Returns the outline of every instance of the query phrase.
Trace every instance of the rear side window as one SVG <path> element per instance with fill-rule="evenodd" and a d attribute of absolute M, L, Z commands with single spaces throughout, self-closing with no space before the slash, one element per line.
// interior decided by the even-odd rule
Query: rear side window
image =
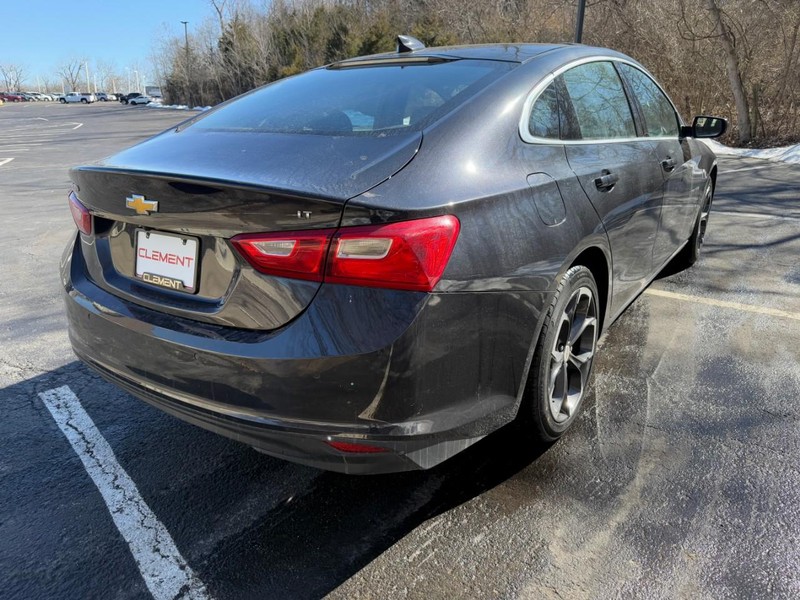
<path fill-rule="evenodd" d="M 558 96 L 555 82 L 553 82 L 540 94 L 531 109 L 529 124 L 529 131 L 531 135 L 541 138 L 545 138 L 558 140 L 560 136 Z"/>
<path fill-rule="evenodd" d="M 636 138 L 636 130 L 628 101 L 621 82 L 613 65 L 609 62 L 592 62 L 577 66 L 565 72 L 561 77 L 566 87 L 570 103 L 576 119 L 577 130 L 561 139 L 585 139 Z"/>
<path fill-rule="evenodd" d="M 652 137 L 677 137 L 679 130 L 678 118 L 671 103 L 660 89 L 650 77 L 640 70 L 630 65 L 623 63 L 618 63 L 618 67 L 629 85 L 641 108 L 644 117 L 647 134 Z"/>
<path fill-rule="evenodd" d="M 273 83 L 206 114 L 189 126 L 204 129 L 334 135 L 385 135 L 419 129 L 452 110 L 514 67 L 514 63 L 473 60 L 456 60 L 438 63 L 377 65 L 371 66 L 319 69 Z"/>

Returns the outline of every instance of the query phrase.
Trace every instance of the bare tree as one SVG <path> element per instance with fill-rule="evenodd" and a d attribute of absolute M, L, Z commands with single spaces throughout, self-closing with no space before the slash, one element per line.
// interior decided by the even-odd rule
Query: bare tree
<path fill-rule="evenodd" d="M 97 77 L 98 84 L 101 91 L 110 91 L 114 88 L 118 78 L 116 74 L 118 69 L 112 61 L 101 60 L 96 63 L 94 71 Z"/>
<path fill-rule="evenodd" d="M 738 138 L 741 143 L 749 142 L 751 137 L 750 110 L 740 68 L 735 36 L 733 30 L 725 21 L 717 0 L 706 0 L 706 5 L 710 15 L 725 55 L 727 73 L 737 112 L 738 130 Z"/>
<path fill-rule="evenodd" d="M 57 67 L 56 72 L 70 89 L 70 91 L 77 91 L 79 87 L 79 83 L 81 78 L 81 72 L 84 62 L 82 59 L 72 57 Z"/>
<path fill-rule="evenodd" d="M 6 91 L 20 91 L 24 78 L 24 67 L 17 64 L 4 64 L 0 66 L 0 75 L 2 75 L 6 89 Z"/>

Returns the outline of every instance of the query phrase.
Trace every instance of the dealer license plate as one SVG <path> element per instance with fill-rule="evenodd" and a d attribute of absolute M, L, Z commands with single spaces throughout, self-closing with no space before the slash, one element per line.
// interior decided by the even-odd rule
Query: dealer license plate
<path fill-rule="evenodd" d="M 191 293 L 196 292 L 197 263 L 199 243 L 197 239 L 189 237 L 152 231 L 137 230 L 136 237 L 136 276 L 149 283 L 171 289 Z"/>

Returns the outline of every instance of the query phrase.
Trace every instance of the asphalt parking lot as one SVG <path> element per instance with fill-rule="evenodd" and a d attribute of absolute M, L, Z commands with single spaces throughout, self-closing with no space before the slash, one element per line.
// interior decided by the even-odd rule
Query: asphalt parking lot
<path fill-rule="evenodd" d="M 343 598 L 797 598 L 800 588 L 800 167 L 746 159 L 720 159 L 719 183 L 703 256 L 692 270 L 661 276 L 606 334 L 594 371 L 594 384 L 579 421 L 560 442 L 549 448 L 531 448 L 517 432 L 499 432 L 432 471 L 370 477 L 347 477 L 285 463 L 173 419 L 99 379 L 74 359 L 68 344 L 56 266 L 74 227 L 67 207 L 68 167 L 100 158 L 183 120 L 189 113 L 105 104 L 85 106 L 33 103 L 0 107 L 0 402 L 0 597 L 14 599 L 43 598 Z"/>

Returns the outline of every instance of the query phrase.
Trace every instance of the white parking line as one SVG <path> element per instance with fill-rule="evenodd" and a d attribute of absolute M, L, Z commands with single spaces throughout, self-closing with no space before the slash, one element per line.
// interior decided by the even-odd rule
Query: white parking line
<path fill-rule="evenodd" d="M 67 385 L 38 394 L 81 460 L 86 470 L 100 492 L 118 529 L 128 544 L 148 589 L 156 600 L 170 600 L 177 598 L 207 599 L 211 598 L 205 586 L 194 573 L 181 555 L 169 533 L 144 501 L 133 481 L 119 464 L 112 450 L 81 405 L 79 400 Z"/>
<path fill-rule="evenodd" d="M 800 313 L 795 313 L 772 308 L 746 304 L 678 293 L 658 289 L 648 288 L 644 293 L 649 295 L 690 302 L 754 313 L 795 320 L 800 320 Z"/>
<path fill-rule="evenodd" d="M 750 171 L 768 168 L 775 166 L 775 162 L 770 164 L 760 165 L 748 167 L 745 167 L 737 169 L 732 169 L 719 172 L 722 174 L 738 173 L 741 172 Z"/>
<path fill-rule="evenodd" d="M 14 160 L 14 157 L 10 157 L 8 158 L 4 158 L 0 159 L 0 166 L 2 166 Z"/>
<path fill-rule="evenodd" d="M 719 215 L 735 217 L 759 219 L 798 220 L 800 217 L 792 215 L 777 215 L 761 213 L 742 212 L 724 211 L 717 211 L 715 210 L 710 214 L 715 215 Z"/>

